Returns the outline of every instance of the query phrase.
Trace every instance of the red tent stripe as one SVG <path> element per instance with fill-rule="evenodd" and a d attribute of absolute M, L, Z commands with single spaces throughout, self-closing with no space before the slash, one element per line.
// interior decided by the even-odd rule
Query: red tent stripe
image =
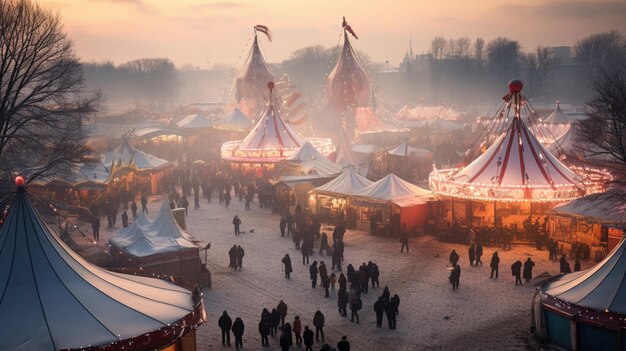
<path fill-rule="evenodd" d="M 554 182 L 549 175 L 541 162 L 541 160 L 538 155 L 533 145 L 529 142 L 530 143 L 529 147 L 536 162 L 540 170 L 546 181 L 552 185 L 554 185 Z M 527 140 L 530 140 L 528 133 L 526 128 L 523 128 L 524 134 Z"/>
<path fill-rule="evenodd" d="M 491 163 L 494 159 L 495 157 L 498 152 L 494 152 L 489 159 L 483 166 L 472 178 L 468 180 L 468 183 L 471 183 L 484 172 L 484 171 Z M 504 138 L 500 143 L 498 147 L 499 149 L 503 146 L 502 145 L 506 139 Z"/>
<path fill-rule="evenodd" d="M 280 135 L 280 133 L 278 129 L 278 127 L 276 115 L 277 111 L 275 110 L 273 106 L 272 107 L 272 113 L 273 111 L 272 117 L 276 135 L 280 146 L 284 148 L 284 144 Z"/>
<path fill-rule="evenodd" d="M 522 179 L 522 183 L 526 185 L 527 180 L 525 175 L 526 175 L 524 158 L 523 147 L 524 143 L 520 146 L 518 141 L 518 148 L 520 163 L 520 168 Z M 522 138 L 522 134 L 521 130 L 522 128 L 520 126 L 518 133 L 518 140 Z M 529 140 L 525 140 L 525 142 L 527 141 Z"/>
<path fill-rule="evenodd" d="M 510 137 L 507 146 L 505 153 L 505 158 L 502 165 L 498 179 L 498 185 L 501 185 L 502 180 L 506 171 L 513 141 L 513 140 L 515 136 L 516 125 L 515 121 L 512 125 Z"/>

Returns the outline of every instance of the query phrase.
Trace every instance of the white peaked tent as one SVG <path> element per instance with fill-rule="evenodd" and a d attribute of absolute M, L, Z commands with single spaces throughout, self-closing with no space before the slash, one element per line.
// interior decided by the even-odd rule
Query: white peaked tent
<path fill-rule="evenodd" d="M 567 128 L 567 131 L 561 135 L 553 142 L 546 147 L 553 155 L 559 156 L 564 153 L 569 154 L 576 152 L 576 125 L 572 124 L 571 126 Z"/>
<path fill-rule="evenodd" d="M 208 115 L 204 114 L 193 114 L 185 116 L 182 120 L 176 123 L 181 129 L 189 131 L 193 131 L 209 129 L 214 126 L 214 121 L 210 119 Z"/>
<path fill-rule="evenodd" d="M 373 183 L 359 174 L 354 167 L 347 167 L 338 177 L 323 185 L 315 188 L 312 191 L 313 193 L 331 195 L 354 195 L 364 188 Z"/>
<path fill-rule="evenodd" d="M 430 200 L 430 196 L 434 192 L 424 189 L 405 181 L 393 174 L 389 174 L 380 180 L 369 185 L 353 194 L 360 197 L 375 199 L 381 201 L 391 202 L 401 207 L 408 207 L 410 206 L 424 204 Z"/>
<path fill-rule="evenodd" d="M 340 165 L 331 161 L 316 149 L 311 143 L 307 141 L 302 146 L 295 154 L 285 159 L 291 164 L 299 166 L 303 174 L 309 174 L 314 173 L 320 176 L 325 177 L 335 176 L 339 174 L 343 167 Z"/>
<path fill-rule="evenodd" d="M 138 170 L 146 170 L 157 171 L 173 164 L 170 161 L 164 160 L 149 154 L 142 152 L 131 146 L 127 139 L 123 139 L 121 144 L 114 150 L 105 154 L 103 162 L 107 167 L 113 162 L 116 166 L 119 162 L 121 166 L 128 166 L 132 164 L 135 165 Z"/>
<path fill-rule="evenodd" d="M 406 142 L 404 142 L 392 150 L 387 151 L 388 155 L 401 156 L 405 156 L 423 158 L 431 158 L 434 154 L 430 151 L 425 149 L 408 146 Z"/>
<path fill-rule="evenodd" d="M 120 250 L 126 254 L 136 257 L 145 257 L 157 254 L 169 252 L 179 251 L 187 249 L 199 250 L 194 239 L 180 228 L 175 221 L 168 203 L 163 203 L 157 217 L 152 221 L 147 218 L 143 213 L 128 227 L 120 230 L 111 237 L 109 241 L 111 245 Z"/>
<path fill-rule="evenodd" d="M 622 238 L 616 248 L 602 261 L 592 268 L 583 271 L 562 275 L 545 283 L 535 297 L 533 305 L 533 323 L 538 333 L 552 344 L 567 349 L 573 349 L 622 350 L 626 344 L 623 339 L 626 322 L 626 248 L 626 238 Z"/>
<path fill-rule="evenodd" d="M 253 150 L 293 150 L 292 152 L 300 148 L 305 143 L 305 139 L 298 134 L 291 126 L 286 123 L 271 103 L 270 106 L 262 116 L 254 128 L 242 142 L 242 148 Z"/>
<path fill-rule="evenodd" d="M 10 208 L 8 218 L 0 232 L 0 323 L 2 330 L 0 350 L 24 350 L 93 349 L 101 347 L 111 350 L 161 349 L 173 344 L 181 347 L 183 335 L 194 331 L 197 326 L 202 323 L 205 313 L 200 293 L 190 291 L 164 280 L 114 273 L 92 265 L 74 252 L 53 233 L 34 209 L 28 196 L 21 187 Z"/>
<path fill-rule="evenodd" d="M 216 129 L 231 131 L 243 132 L 248 131 L 252 124 L 252 122 L 237 106 L 235 109 L 226 115 L 214 122 L 213 128 Z"/>
<path fill-rule="evenodd" d="M 544 123 L 551 124 L 570 124 L 575 121 L 574 120 L 574 119 L 569 116 L 565 113 L 564 113 L 560 107 L 560 103 L 558 101 L 557 103 L 557 107 L 547 118 L 543 120 Z"/>

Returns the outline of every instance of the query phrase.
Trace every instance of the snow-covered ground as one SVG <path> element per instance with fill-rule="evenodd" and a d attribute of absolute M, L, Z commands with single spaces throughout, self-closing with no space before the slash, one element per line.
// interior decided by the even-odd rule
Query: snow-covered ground
<path fill-rule="evenodd" d="M 486 246 L 483 258 L 484 266 L 469 266 L 466 246 L 441 242 L 430 236 L 415 238 L 410 241 L 411 252 L 400 254 L 400 243 L 395 240 L 377 237 L 361 231 L 348 231 L 345 236 L 345 255 L 344 270 L 349 262 L 356 268 L 364 262 L 373 261 L 381 268 L 380 288 L 370 289 L 368 294 L 362 295 L 363 308 L 360 312 L 360 324 L 353 323 L 338 313 L 336 292 L 331 292 L 331 298 L 324 298 L 323 288 L 311 289 L 307 264 L 302 266 L 302 255 L 295 249 L 291 238 L 281 238 L 278 227 L 279 217 L 253 203 L 252 211 L 245 211 L 242 203 L 234 200 L 228 209 L 214 201 L 210 206 L 204 199 L 199 210 L 190 209 L 186 219 L 188 232 L 201 240 L 212 243 L 208 258 L 208 266 L 212 273 L 212 289 L 205 289 L 204 296 L 209 319 L 198 331 L 198 350 L 234 349 L 234 337 L 231 348 L 223 347 L 217 321 L 223 310 L 227 310 L 232 319 L 242 317 L 246 328 L 243 339 L 244 349 L 253 350 L 259 349 L 280 350 L 278 337 L 270 338 L 270 348 L 262 348 L 258 331 L 258 324 L 262 309 L 275 307 L 282 298 L 288 306 L 288 321 L 299 315 L 304 325 L 312 327 L 313 314 L 319 309 L 325 315 L 326 323 L 325 329 L 326 341 L 333 346 L 346 334 L 353 350 L 522 350 L 527 348 L 526 340 L 530 324 L 530 307 L 534 289 L 531 283 L 516 287 L 509 266 L 516 260 L 524 261 L 530 256 L 536 263 L 534 275 L 547 271 L 551 274 L 558 274 L 558 262 L 549 262 L 547 251 L 538 251 L 530 246 L 520 245 L 507 252 Z M 384 286 L 388 286 L 392 295 L 397 293 L 401 300 L 396 330 L 386 329 L 386 317 L 382 328 L 376 327 L 373 306 Z M 453 248 L 459 252 L 462 271 L 459 291 L 453 291 L 448 281 L 448 255 Z M 228 267 L 228 250 L 234 244 L 241 245 L 245 251 L 242 271 L 233 272 Z M 501 258 L 499 279 L 489 279 L 489 261 L 494 250 L 498 250 Z M 287 252 L 291 257 L 294 270 L 289 281 L 284 278 L 281 259 Z M 232 218 L 236 213 L 241 218 L 243 235 L 234 236 Z M 149 205 L 151 217 L 156 214 L 160 205 L 156 197 Z M 324 260 L 330 268 L 330 258 L 315 254 L 310 260 Z M 107 240 L 111 232 L 105 228 L 100 238 Z M 594 263 L 583 261 L 583 269 Z M 314 349 L 319 349 L 322 343 L 315 343 Z"/>

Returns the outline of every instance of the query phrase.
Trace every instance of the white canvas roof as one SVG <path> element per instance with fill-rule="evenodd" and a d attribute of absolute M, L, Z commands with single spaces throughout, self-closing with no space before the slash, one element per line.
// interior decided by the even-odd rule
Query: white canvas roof
<path fill-rule="evenodd" d="M 572 118 L 562 111 L 560 107 L 560 105 L 557 101 L 557 107 L 547 118 L 543 120 L 544 123 L 551 124 L 569 124 L 573 122 L 573 118 Z"/>
<path fill-rule="evenodd" d="M 51 233 L 31 204 L 27 195 L 18 192 L 9 212 L 9 216 L 0 233 L 0 323 L 2 330 L 0 349 L 17 351 L 71 349 L 77 349 L 92 346 L 108 346 L 121 340 L 133 339 L 176 323 L 191 314 L 195 309 L 191 292 L 167 281 L 110 272 L 91 264 L 74 252 L 55 235 Z"/>
<path fill-rule="evenodd" d="M 145 216 L 140 216 L 128 227 L 120 230 L 111 237 L 109 243 L 122 251 L 136 257 L 144 257 L 156 254 L 168 252 L 172 252 L 199 247 L 193 242 L 193 238 L 179 227 L 175 221 L 172 214 L 168 203 L 163 203 L 157 217 L 151 221 Z"/>
<path fill-rule="evenodd" d="M 455 181 L 471 184 L 496 184 L 504 186 L 549 185 L 578 185 L 577 175 L 563 164 L 542 145 L 528 129 L 522 121 L 517 118 L 513 118 L 506 132 L 496 139 L 494 143 L 480 156 L 454 176 Z"/>
<path fill-rule="evenodd" d="M 106 169 L 105 165 L 99 162 L 95 163 L 82 163 L 71 167 L 68 174 L 61 176 L 41 178 L 34 181 L 35 184 L 40 184 L 44 185 L 54 181 L 62 181 L 72 186 L 81 187 L 88 187 L 92 186 L 103 187 L 107 184 L 111 173 Z"/>
<path fill-rule="evenodd" d="M 211 128 L 215 122 L 210 119 L 208 115 L 204 114 L 192 114 L 188 115 L 178 122 L 176 123 L 180 128 L 184 130 L 191 130 L 204 129 Z"/>
<path fill-rule="evenodd" d="M 545 283 L 542 287 L 544 293 L 567 302 L 598 311 L 603 311 L 626 314 L 626 274 L 626 236 L 620 242 L 614 250 L 602 261 L 592 268 L 582 271 L 563 275 L 556 280 Z"/>
<path fill-rule="evenodd" d="M 120 160 L 123 165 L 129 165 L 132 163 L 140 170 L 156 170 L 164 168 L 171 164 L 171 162 L 140 151 L 131 146 L 127 140 L 123 138 L 121 145 L 117 147 L 114 151 L 109 152 L 104 155 L 104 165 L 109 166 L 113 161 L 116 165 Z"/>
<path fill-rule="evenodd" d="M 226 115 L 214 122 L 213 128 L 218 129 L 225 130 L 242 131 L 246 131 L 252 126 L 252 122 L 237 106 L 235 109 Z"/>
<path fill-rule="evenodd" d="M 305 139 L 298 134 L 293 128 L 284 121 L 271 103 L 256 125 L 243 141 L 241 146 L 243 149 L 256 150 L 270 150 L 293 149 L 299 149 L 305 143 Z"/>
<path fill-rule="evenodd" d="M 360 175 L 354 167 L 348 167 L 336 178 L 329 182 L 323 185 L 313 189 L 313 191 L 321 193 L 329 193 L 347 195 L 351 195 L 355 194 L 372 183 L 372 182 Z"/>
<path fill-rule="evenodd" d="M 569 216 L 587 218 L 591 218 L 608 223 L 626 223 L 626 203 L 623 202 L 626 197 L 626 192 L 621 190 L 613 189 L 606 192 L 589 195 L 558 206 L 553 209 L 553 213 Z"/>
<path fill-rule="evenodd" d="M 402 207 L 406 207 L 425 203 L 429 200 L 428 196 L 433 194 L 432 191 L 424 189 L 405 181 L 393 174 L 389 174 L 375 183 L 373 183 L 357 192 L 353 195 L 384 201 L 390 201 Z"/>
<path fill-rule="evenodd" d="M 396 156 L 406 156 L 424 158 L 432 157 L 433 153 L 430 151 L 425 149 L 408 146 L 406 142 L 404 142 L 392 150 L 386 152 L 389 154 Z"/>
<path fill-rule="evenodd" d="M 299 165 L 303 173 L 306 174 L 315 173 L 321 176 L 329 176 L 338 175 L 341 171 L 343 167 L 342 166 L 331 161 L 325 156 L 315 149 L 311 143 L 307 141 L 303 145 L 294 155 L 286 159 L 291 164 Z"/>

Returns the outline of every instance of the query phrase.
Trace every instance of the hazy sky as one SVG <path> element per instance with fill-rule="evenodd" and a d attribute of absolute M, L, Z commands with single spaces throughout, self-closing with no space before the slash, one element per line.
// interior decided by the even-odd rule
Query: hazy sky
<path fill-rule="evenodd" d="M 626 34 L 626 0 L 620 0 L 395 0 L 240 0 L 224 1 L 190 0 L 40 0 L 45 6 L 60 12 L 67 32 L 75 44 L 76 50 L 83 61 L 99 61 L 110 60 L 117 63 L 144 57 L 169 57 L 179 66 L 189 63 L 206 69 L 216 63 L 241 65 L 242 53 L 248 49 L 255 24 L 265 24 L 273 30 L 274 38 L 273 43 L 261 42 L 267 61 L 274 62 L 287 58 L 292 51 L 308 45 L 336 46 L 341 30 L 341 17 L 345 15 L 360 39 L 354 43 L 357 48 L 366 52 L 376 61 L 389 60 L 394 67 L 404 56 L 411 36 L 415 54 L 427 52 L 432 37 L 438 35 L 448 38 L 467 36 L 471 38 L 481 37 L 488 41 L 498 36 L 504 36 L 520 41 L 523 50 L 531 50 L 538 45 L 572 45 L 577 40 L 589 34 L 616 28 Z"/>

